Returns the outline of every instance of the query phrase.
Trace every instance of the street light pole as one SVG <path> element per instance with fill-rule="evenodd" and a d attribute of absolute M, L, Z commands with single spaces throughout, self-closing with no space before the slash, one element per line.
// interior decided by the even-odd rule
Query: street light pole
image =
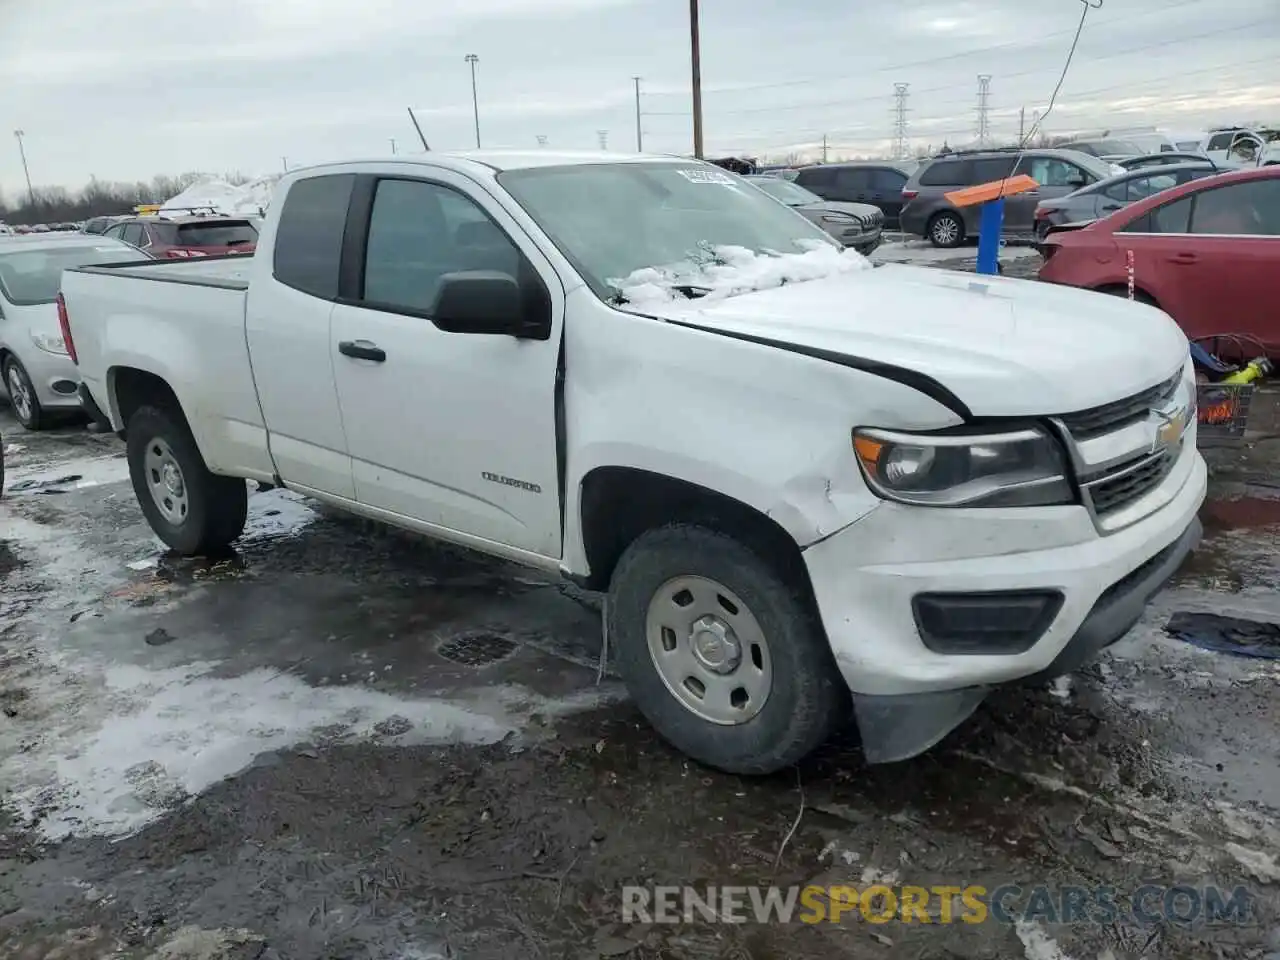
<path fill-rule="evenodd" d="M 478 150 L 481 146 L 479 121 L 478 112 L 478 102 L 476 80 L 476 65 L 478 62 L 478 56 L 474 54 L 467 54 L 464 59 L 470 66 L 473 97 L 473 109 L 475 130 L 476 146 Z"/>
<path fill-rule="evenodd" d="M 641 77 L 637 76 L 633 78 L 635 85 L 635 109 L 636 131 L 636 149 L 638 153 L 643 152 L 642 139 L 641 116 L 641 102 L 640 85 Z"/>
<path fill-rule="evenodd" d="M 396 139 L 394 138 L 390 138 L 391 151 L 392 155 L 397 155 Z"/>
<path fill-rule="evenodd" d="M 24 145 L 23 138 L 25 134 L 24 130 L 18 129 L 13 132 L 18 143 L 22 165 L 28 191 L 28 196 L 30 204 L 34 208 L 36 202 L 34 192 L 31 181 Z"/>
<path fill-rule="evenodd" d="M 698 159 L 703 159 L 703 134 L 700 55 L 699 12 L 698 0 L 690 0 L 690 24 L 692 75 L 692 103 L 694 156 Z"/>

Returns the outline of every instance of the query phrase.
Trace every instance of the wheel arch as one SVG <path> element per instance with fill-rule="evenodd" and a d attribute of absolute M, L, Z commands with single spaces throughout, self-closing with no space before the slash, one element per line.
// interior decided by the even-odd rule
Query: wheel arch
<path fill-rule="evenodd" d="M 780 574 L 801 588 L 812 602 L 813 594 L 799 544 L 775 519 L 745 502 L 690 481 L 639 468 L 623 466 L 597 466 L 582 478 L 579 494 L 579 515 L 582 539 L 589 573 L 579 579 L 584 587 L 595 590 L 606 590 L 615 567 L 626 548 L 646 531 L 677 522 L 696 523 L 733 537 L 777 567 Z"/>

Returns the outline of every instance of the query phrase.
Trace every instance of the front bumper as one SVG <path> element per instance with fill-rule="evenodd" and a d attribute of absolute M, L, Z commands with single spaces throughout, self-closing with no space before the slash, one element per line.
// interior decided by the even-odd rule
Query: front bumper
<path fill-rule="evenodd" d="M 852 694 L 867 756 L 872 763 L 904 759 L 930 748 L 972 712 L 993 686 L 1071 672 L 1125 633 L 1139 619 L 1148 600 L 1175 571 L 1200 534 L 1196 516 L 1208 485 L 1204 460 L 1191 445 L 1152 496 L 1165 504 L 1143 519 L 1117 532 L 1101 536 L 1088 512 L 1081 506 L 1010 509 L 928 509 L 882 503 L 860 521 L 803 551 L 805 560 L 834 657 Z M 913 598 L 923 594 L 955 594 L 1047 590 L 1062 594 L 1057 613 L 1029 649 L 1009 653 L 944 653 L 926 647 L 913 614 Z"/>

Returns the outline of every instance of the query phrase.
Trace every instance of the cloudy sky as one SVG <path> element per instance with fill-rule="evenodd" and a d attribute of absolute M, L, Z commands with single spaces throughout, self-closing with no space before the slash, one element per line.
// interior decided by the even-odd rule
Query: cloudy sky
<path fill-rule="evenodd" d="M 656 151 L 690 151 L 688 3 L 677 0 L 0 0 L 0 190 L 12 196 L 24 186 L 14 129 L 22 129 L 34 183 L 78 186 L 93 177 L 131 180 L 192 170 L 260 173 L 333 158 L 376 155 L 418 147 L 405 107 L 413 106 L 433 149 L 474 146 L 470 74 L 465 55 L 475 53 L 482 145 L 596 148 L 604 130 L 609 148 L 632 149 L 636 137 L 633 76 L 641 76 L 644 147 Z M 1081 0 L 702 0 L 704 110 L 708 152 L 780 156 L 817 150 L 825 133 L 832 155 L 867 155 L 887 150 L 892 132 L 893 84 L 909 83 L 910 135 L 918 146 L 973 138 L 978 74 L 989 74 L 994 134 L 1016 134 L 1019 108 L 1042 111 L 1060 72 L 1081 8 Z M 1046 122 L 1048 132 L 1155 123 L 1180 132 L 1213 123 L 1280 119 L 1280 0 L 1105 0 L 1090 15 L 1057 106 Z"/>

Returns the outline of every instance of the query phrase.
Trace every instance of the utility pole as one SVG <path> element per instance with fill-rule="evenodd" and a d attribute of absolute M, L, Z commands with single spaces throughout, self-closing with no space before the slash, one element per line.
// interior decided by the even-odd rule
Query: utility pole
<path fill-rule="evenodd" d="M 393 156 L 397 154 L 396 138 L 390 138 L 391 152 Z"/>
<path fill-rule="evenodd" d="M 608 131 L 602 129 L 597 131 L 599 147 L 602 152 L 607 150 Z"/>
<path fill-rule="evenodd" d="M 24 141 L 25 131 L 18 129 L 13 132 L 18 144 L 23 170 L 28 192 L 28 197 L 30 205 L 34 208 L 36 202 L 29 171 L 27 159 L 25 153 Z"/>
<path fill-rule="evenodd" d="M 289 168 L 288 163 L 287 157 L 281 156 L 283 170 L 287 173 Z"/>
<path fill-rule="evenodd" d="M 701 83 L 699 16 L 698 0 L 690 0 L 690 32 L 691 42 L 692 88 L 693 144 L 695 158 L 703 159 L 703 129 Z"/>
<path fill-rule="evenodd" d="M 548 138 L 546 134 L 540 134 L 536 136 L 537 142 L 539 147 L 547 147 Z"/>
<path fill-rule="evenodd" d="M 640 86 L 641 76 L 633 77 L 635 88 L 635 110 L 636 132 L 636 149 L 638 153 L 643 152 L 642 139 L 641 116 L 641 95 Z"/>
<path fill-rule="evenodd" d="M 987 144 L 990 136 L 989 119 L 989 104 L 991 75 L 978 75 L 977 133 L 978 146 L 984 148 Z"/>
<path fill-rule="evenodd" d="M 1023 144 L 1025 137 L 1025 106 L 1020 107 L 1019 116 L 1019 133 L 1018 142 L 1020 146 Z"/>
<path fill-rule="evenodd" d="M 908 150 L 907 145 L 907 103 L 909 95 L 909 83 L 894 83 L 895 101 L 894 144 L 893 153 L 895 159 L 906 159 Z"/>
<path fill-rule="evenodd" d="M 473 97 L 473 109 L 475 130 L 476 148 L 479 149 L 481 145 L 480 136 L 480 130 L 478 112 L 478 101 L 476 81 L 476 66 L 478 62 L 478 56 L 472 53 L 466 55 L 464 59 L 470 66 Z"/>
<path fill-rule="evenodd" d="M 828 139 L 826 134 L 824 133 L 822 143 L 822 161 L 825 165 L 828 159 Z"/>

